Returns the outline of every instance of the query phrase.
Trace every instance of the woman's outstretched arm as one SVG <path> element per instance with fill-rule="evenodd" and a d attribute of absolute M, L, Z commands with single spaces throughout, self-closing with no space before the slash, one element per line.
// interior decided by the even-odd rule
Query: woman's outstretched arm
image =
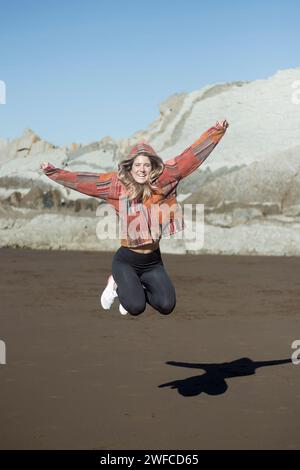
<path fill-rule="evenodd" d="M 216 125 L 211 127 L 200 136 L 191 146 L 186 149 L 179 155 L 166 161 L 165 164 L 165 168 L 162 177 L 167 180 L 172 179 L 178 181 L 187 176 L 197 169 L 206 159 L 217 145 L 224 135 L 229 125 L 226 119 L 217 122 Z"/>
<path fill-rule="evenodd" d="M 100 198 L 106 200 L 110 189 L 112 179 L 116 172 L 106 173 L 74 172 L 60 169 L 47 162 L 41 162 L 40 167 L 46 176 L 52 180 L 64 186 L 90 196 Z"/>

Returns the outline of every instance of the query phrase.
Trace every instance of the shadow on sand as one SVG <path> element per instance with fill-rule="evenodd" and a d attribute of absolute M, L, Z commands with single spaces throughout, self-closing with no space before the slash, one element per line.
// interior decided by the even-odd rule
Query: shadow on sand
<path fill-rule="evenodd" d="M 158 386 L 159 388 L 168 387 L 172 389 L 177 389 L 179 394 L 186 397 L 200 395 L 201 393 L 205 393 L 209 395 L 220 395 L 226 392 L 228 387 L 226 379 L 251 375 L 254 375 L 257 368 L 284 364 L 292 362 L 291 359 L 286 359 L 266 361 L 253 361 L 248 358 L 241 358 L 234 361 L 216 364 L 194 363 L 190 363 L 170 361 L 166 362 L 166 364 L 174 366 L 205 370 L 204 374 L 191 377 L 185 379 L 175 380 Z"/>

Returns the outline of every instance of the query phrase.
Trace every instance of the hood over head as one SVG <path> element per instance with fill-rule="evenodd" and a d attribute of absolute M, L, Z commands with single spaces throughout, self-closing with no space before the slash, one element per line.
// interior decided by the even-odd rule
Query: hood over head
<path fill-rule="evenodd" d="M 134 158 L 139 155 L 145 155 L 150 157 L 153 156 L 158 156 L 154 149 L 148 144 L 144 141 L 141 141 L 139 142 L 133 146 L 129 154 L 129 158 Z"/>

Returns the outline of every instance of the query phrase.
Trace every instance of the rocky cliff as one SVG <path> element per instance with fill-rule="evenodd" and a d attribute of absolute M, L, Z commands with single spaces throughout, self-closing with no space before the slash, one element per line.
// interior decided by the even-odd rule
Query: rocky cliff
<path fill-rule="evenodd" d="M 145 130 L 141 130 L 126 139 L 118 141 L 108 136 L 84 146 L 75 143 L 68 147 L 58 147 L 43 140 L 30 129 L 26 129 L 21 137 L 10 142 L 0 138 L 0 246 L 39 247 L 71 249 L 113 249 L 118 245 L 117 241 L 98 240 L 96 234 L 98 200 L 64 188 L 46 178 L 39 169 L 39 162 L 44 159 L 59 167 L 75 171 L 105 172 L 115 169 L 118 162 L 127 155 L 131 146 L 139 140 L 144 139 L 150 143 L 164 160 L 180 153 L 198 138 L 200 134 L 219 119 L 226 117 L 230 125 L 225 137 L 202 166 L 179 184 L 179 200 L 192 204 L 204 204 L 205 234 L 204 245 L 181 240 L 164 241 L 161 247 L 170 252 L 269 254 L 300 255 L 300 105 L 295 84 L 300 78 L 300 67 L 279 71 L 270 77 L 249 82 L 237 82 L 208 85 L 197 91 L 172 95 L 160 105 L 158 118 Z"/>

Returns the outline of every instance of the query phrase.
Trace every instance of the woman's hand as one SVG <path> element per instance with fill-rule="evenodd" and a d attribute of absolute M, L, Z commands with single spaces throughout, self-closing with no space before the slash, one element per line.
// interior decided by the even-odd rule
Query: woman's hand
<path fill-rule="evenodd" d="M 226 119 L 222 119 L 224 120 L 217 121 L 217 125 L 216 123 L 217 127 L 218 125 L 224 128 L 225 129 L 227 129 L 229 127 L 229 123 L 228 122 Z"/>
<path fill-rule="evenodd" d="M 56 168 L 53 165 L 48 162 L 43 162 L 45 161 L 41 162 L 40 163 L 40 167 L 43 171 L 47 168 Z"/>

